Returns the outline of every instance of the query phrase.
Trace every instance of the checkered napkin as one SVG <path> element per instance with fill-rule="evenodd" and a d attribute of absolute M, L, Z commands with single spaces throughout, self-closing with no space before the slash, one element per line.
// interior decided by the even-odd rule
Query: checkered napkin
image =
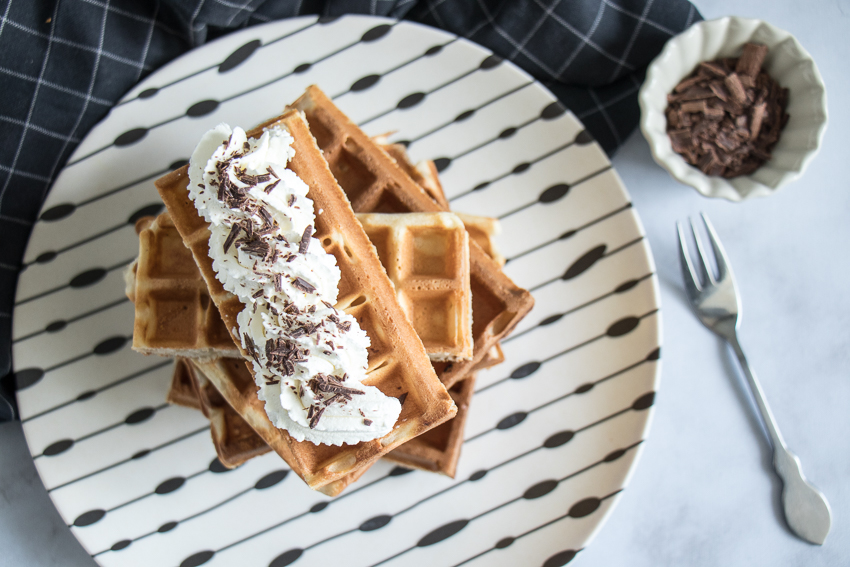
<path fill-rule="evenodd" d="M 516 63 L 548 87 L 579 118 L 609 154 L 635 129 L 639 115 L 636 96 L 645 68 L 668 39 L 702 18 L 687 0 L 5 0 L 0 3 L 0 249 L 0 377 L 0 420 L 12 416 L 14 377 L 10 372 L 11 322 L 16 281 L 26 242 L 48 189 L 78 143 L 128 89 L 157 68 L 185 52 L 233 30 L 297 15 L 318 14 L 329 16 L 356 13 L 403 18 L 438 27 L 471 40 Z"/>

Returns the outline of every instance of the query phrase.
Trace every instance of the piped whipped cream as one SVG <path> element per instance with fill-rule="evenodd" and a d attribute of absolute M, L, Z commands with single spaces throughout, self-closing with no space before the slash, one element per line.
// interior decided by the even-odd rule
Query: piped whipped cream
<path fill-rule="evenodd" d="M 401 411 L 400 401 L 361 383 L 366 376 L 369 338 L 350 314 L 334 309 L 341 275 L 334 256 L 325 252 L 320 242 L 312 237 L 315 219 L 313 201 L 307 197 L 308 187 L 287 165 L 294 155 L 292 136 L 280 126 L 265 131 L 259 139 L 247 139 L 244 130 L 221 124 L 205 134 L 194 151 L 189 166 L 189 194 L 199 212 L 210 225 L 209 252 L 217 277 L 225 289 L 237 296 L 246 307 L 237 316 L 239 338 L 252 360 L 259 396 L 273 425 L 286 430 L 297 440 L 330 445 L 350 444 L 382 437 L 391 430 Z"/>

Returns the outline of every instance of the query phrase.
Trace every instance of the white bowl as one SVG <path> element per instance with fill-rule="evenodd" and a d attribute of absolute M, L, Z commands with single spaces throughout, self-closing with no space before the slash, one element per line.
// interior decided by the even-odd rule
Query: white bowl
<path fill-rule="evenodd" d="M 820 74 L 810 55 L 791 34 L 759 20 L 734 17 L 701 22 L 669 40 L 659 55 L 648 67 L 645 81 L 639 93 L 641 113 L 641 130 L 648 141 L 655 161 L 667 169 L 674 178 L 693 187 L 704 195 L 738 201 L 751 197 L 770 195 L 780 187 L 800 177 L 819 149 L 827 121 L 826 91 Z M 786 111 L 790 117 L 772 153 L 773 158 L 751 174 L 730 179 L 706 175 L 686 162 L 681 156 L 673 151 L 666 129 L 666 97 L 681 80 L 692 73 L 699 63 L 725 57 L 739 57 L 743 45 L 748 42 L 762 43 L 770 48 L 763 67 L 781 86 L 790 89 Z"/>

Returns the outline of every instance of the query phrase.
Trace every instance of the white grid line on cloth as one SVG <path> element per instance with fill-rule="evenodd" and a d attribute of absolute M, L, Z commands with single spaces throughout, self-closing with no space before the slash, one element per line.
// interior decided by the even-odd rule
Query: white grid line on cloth
<path fill-rule="evenodd" d="M 140 58 L 141 67 L 137 70 L 137 74 L 134 83 L 138 83 L 141 78 L 142 68 L 144 66 L 152 40 L 156 22 L 156 18 L 159 12 L 160 3 L 156 2 L 153 17 L 151 21 L 145 45 Z"/>
<path fill-rule="evenodd" d="M 689 14 L 686 22 L 685 29 L 689 28 L 693 22 L 693 18 L 695 14 L 695 7 L 692 3 L 689 10 Z M 676 35 L 674 34 L 670 33 L 672 34 L 670 35 Z"/>
<path fill-rule="evenodd" d="M 152 20 L 155 26 L 176 37 L 183 38 L 183 34 L 176 30 L 175 30 L 156 20 L 137 14 L 109 5 L 108 10 L 113 13 L 133 19 L 144 23 L 148 23 Z M 83 2 L 102 8 L 107 4 L 98 0 L 76 0 Z M 160 3 L 157 1 L 157 9 Z"/>
<path fill-rule="evenodd" d="M 439 15 L 436 10 L 439 6 L 443 4 L 446 0 L 437 0 L 437 2 L 433 2 L 429 1 L 428 12 L 436 21 L 441 28 L 446 28 L 445 23 Z"/>
<path fill-rule="evenodd" d="M 585 45 L 589 45 L 589 42 L 583 40 L 559 69 L 559 76 L 563 75 L 572 63 L 583 49 Z M 605 8 L 604 4 L 600 3 L 596 17 L 588 33 L 588 37 L 592 37 L 601 21 L 604 14 Z"/>
<path fill-rule="evenodd" d="M 44 86 L 64 93 L 76 96 L 80 98 L 86 98 L 86 94 L 49 81 L 39 80 L 39 78 L 30 76 L 4 67 L 0 67 L 0 73 L 6 74 L 30 82 L 39 83 Z M 91 97 L 93 101 L 101 105 L 110 107 L 114 105 L 112 102 L 108 100 L 95 97 Z"/>
<path fill-rule="evenodd" d="M 599 107 L 592 109 L 586 111 L 577 116 L 580 120 L 601 110 L 601 108 L 607 108 L 619 102 L 639 90 L 641 84 L 637 83 L 636 86 L 622 93 L 611 99 L 606 100 L 606 102 Z M 632 81 L 636 83 L 636 78 Z"/>
<path fill-rule="evenodd" d="M 7 6 L 5 11 L 0 22 L 0 36 L 2 36 L 3 31 L 8 18 L 8 15 L 11 8 L 12 0 L 8 0 Z"/>
<path fill-rule="evenodd" d="M 196 29 L 195 22 L 206 0 L 198 0 L 198 4 L 197 4 L 193 13 L 190 19 L 188 28 L 190 33 L 189 41 L 192 46 L 195 46 L 195 43 L 193 33 L 197 30 L 204 26 L 200 25 Z"/>
<path fill-rule="evenodd" d="M 587 42 L 587 44 L 599 53 L 616 64 L 617 58 L 606 51 L 595 42 L 591 41 L 590 37 L 583 34 L 569 23 L 558 15 L 553 13 L 551 17 L 555 21 L 582 40 Z M 634 67 L 627 64 L 626 68 L 633 71 Z M 540 0 L 534 0 L 536 4 L 542 7 Z"/>
<path fill-rule="evenodd" d="M 4 196 L 12 178 L 17 173 L 15 170 L 27 133 L 28 127 L 31 121 L 44 73 L 45 73 L 53 44 L 53 34 L 56 28 L 56 18 L 58 14 L 60 2 L 57 1 L 54 9 L 48 42 L 34 94 L 29 107 L 23 133 L 20 138 L 11 166 L 8 169 L 5 181 L 0 192 L 0 211 L 2 211 L 3 201 Z M 0 165 L 0 169 L 6 169 L 5 166 Z M 8 0 L 10 4 L 14 0 Z"/>
<path fill-rule="evenodd" d="M 0 214 L 0 220 L 2 220 L 25 226 L 31 226 L 34 224 L 32 221 L 25 219 L 21 219 L 14 217 L 8 215 Z"/>
<path fill-rule="evenodd" d="M 258 20 L 261 22 L 266 23 L 273 20 L 269 17 L 255 12 L 251 14 L 251 18 Z M 300 2 L 299 4 L 299 9 L 300 7 Z"/>
<path fill-rule="evenodd" d="M 9 173 L 9 175 L 17 175 L 23 177 L 45 182 L 49 181 L 49 178 L 45 176 L 20 170 L 17 170 L 11 167 L 4 165 L 0 164 L 0 171 L 3 171 Z M 2 206 L 2 195 L 0 195 L 0 206 Z"/>
<path fill-rule="evenodd" d="M 54 37 L 53 41 L 58 44 L 65 45 L 94 53 L 96 48 L 80 43 L 59 37 Z M 9 24 L 13 27 L 32 35 L 42 38 L 47 38 L 47 34 L 10 20 Z M 132 60 L 109 52 L 104 52 L 104 55 L 108 58 L 120 63 L 135 67 L 139 66 L 138 62 Z M 151 68 L 145 68 L 145 70 L 151 70 Z"/>
<path fill-rule="evenodd" d="M 557 78 L 556 73 L 544 63 L 520 46 L 513 37 L 497 25 L 493 16 L 489 11 L 482 0 L 477 0 L 478 5 L 482 10 L 486 19 L 485 23 L 489 23 L 497 33 L 505 39 L 527 58 L 536 64 L 545 71 L 553 78 Z M 467 37 L 469 37 L 475 32 L 471 32 Z"/>
<path fill-rule="evenodd" d="M 636 39 L 643 26 L 647 21 L 648 13 L 654 1 L 655 0 L 647 0 L 643 11 L 633 31 L 622 56 L 610 78 L 609 81 L 614 81 L 620 70 L 626 62 Z"/>
<path fill-rule="evenodd" d="M 592 88 L 589 88 L 588 91 L 591 97 L 596 105 L 598 110 L 602 115 L 605 121 L 613 135 L 618 146 L 621 145 L 621 140 L 619 135 L 614 125 L 605 109 L 605 105 L 602 105 L 598 97 Z"/>
<path fill-rule="evenodd" d="M 77 143 L 81 140 L 77 138 L 73 137 L 32 124 L 30 124 L 29 129 L 50 137 L 62 140 L 66 140 L 70 139 L 72 142 Z M 26 127 L 26 123 L 19 119 L 3 115 L 0 115 L 0 121 L 6 122 L 20 126 Z"/>
<path fill-rule="evenodd" d="M 640 19 L 640 15 L 630 11 L 608 0 L 603 0 L 603 3 L 607 6 L 616 11 L 629 16 L 637 20 Z M 645 24 L 671 36 L 676 35 L 676 33 L 668 28 L 650 19 L 646 19 Z M 691 13 L 693 10 L 693 5 L 691 8 Z"/>
<path fill-rule="evenodd" d="M 544 12 L 544 14 L 538 20 L 532 28 L 521 41 L 520 45 L 524 48 L 528 41 L 534 36 L 537 31 L 551 14 L 560 2 L 562 0 L 554 0 Z M 518 53 L 518 49 L 515 50 L 508 58 L 512 60 Z"/>
<path fill-rule="evenodd" d="M 230 2 L 226 0 L 215 0 L 216 3 L 225 7 L 234 10 L 225 25 L 228 29 L 232 24 L 233 20 L 243 11 L 247 11 L 251 12 L 248 7 L 251 4 L 252 0 L 245 0 L 243 4 L 239 4 L 234 2 Z"/>
<path fill-rule="evenodd" d="M 86 98 L 82 108 L 79 113 L 70 134 L 72 136 L 76 133 L 87 111 L 95 85 L 103 50 L 103 46 L 106 33 L 106 25 L 109 12 L 108 9 L 111 0 L 107 0 L 106 5 L 103 10 L 103 17 L 101 27 L 97 53 Z M 65 140 L 61 150 L 57 153 L 53 165 L 50 170 L 49 178 L 52 179 L 58 167 L 62 160 L 63 155 L 68 146 L 69 141 Z M 50 186 L 50 182 L 47 182 L 42 190 L 41 198 L 42 202 L 46 193 Z"/>

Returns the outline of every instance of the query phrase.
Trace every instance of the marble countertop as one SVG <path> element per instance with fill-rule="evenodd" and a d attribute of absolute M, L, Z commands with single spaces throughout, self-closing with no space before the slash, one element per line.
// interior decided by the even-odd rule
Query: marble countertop
<path fill-rule="evenodd" d="M 794 34 L 816 60 L 827 86 L 830 118 L 822 149 L 802 179 L 767 198 L 737 204 L 705 198 L 676 182 L 652 161 L 646 141 L 636 131 L 612 161 L 632 195 L 652 246 L 661 288 L 664 337 L 662 383 L 656 400 L 654 422 L 642 457 L 619 504 L 594 540 L 572 563 L 586 567 L 606 565 L 687 565 L 693 567 L 723 565 L 823 566 L 844 565 L 850 560 L 850 447 L 846 435 L 850 428 L 850 293 L 846 292 L 850 278 L 850 182 L 850 106 L 850 72 L 845 53 L 850 25 L 850 0 L 831 0 L 802 4 L 789 0 L 704 0 L 696 2 L 707 20 L 730 14 L 763 19 Z M 780 502 L 781 485 L 771 468 L 771 454 L 731 352 L 696 320 L 686 303 L 679 270 L 674 222 L 702 212 L 709 214 L 728 251 L 744 302 L 741 339 L 790 448 L 799 455 L 808 477 L 825 493 L 833 509 L 833 529 L 824 546 L 812 546 L 794 537 L 784 524 Z M 52 505 L 33 466 L 18 422 L 0 424 L 0 565 L 91 567 L 94 563 L 75 540 Z"/>

